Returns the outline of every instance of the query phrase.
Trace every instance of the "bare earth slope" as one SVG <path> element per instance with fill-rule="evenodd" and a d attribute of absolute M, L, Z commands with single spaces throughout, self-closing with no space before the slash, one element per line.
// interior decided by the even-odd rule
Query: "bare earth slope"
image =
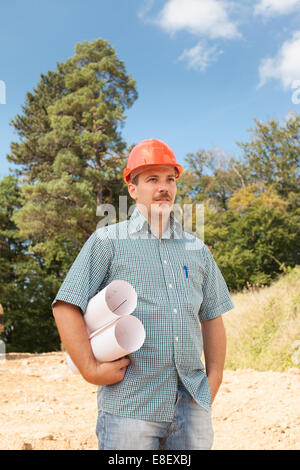
<path fill-rule="evenodd" d="M 80 376 L 72 374 L 67 368 L 65 353 L 24 354 L 8 354 L 5 362 L 0 362 L 0 389 L 1 393 L 0 408 L 1 423 L 0 432 L 0 449 L 97 449 L 97 441 L 95 433 L 95 427 L 97 415 L 96 394 L 97 387 L 86 382 Z M 215 434 L 214 449 L 300 449 L 300 369 L 291 369 L 287 372 L 263 372 L 248 369 L 235 371 L 225 370 L 223 382 L 213 406 L 213 419 Z"/>

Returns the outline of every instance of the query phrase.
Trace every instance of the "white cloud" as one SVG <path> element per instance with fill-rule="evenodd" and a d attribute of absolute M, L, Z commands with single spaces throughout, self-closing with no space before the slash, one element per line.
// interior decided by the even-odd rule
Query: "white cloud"
<path fill-rule="evenodd" d="M 155 4 L 154 0 L 144 0 L 138 14 L 142 21 L 155 24 L 163 30 L 172 35 L 180 31 L 186 32 L 199 38 L 196 45 L 183 51 L 178 60 L 186 61 L 189 68 L 205 71 L 211 63 L 216 61 L 219 55 L 224 52 L 215 45 L 210 45 L 211 40 L 230 39 L 236 39 L 241 37 L 236 23 L 229 18 L 229 14 L 234 12 L 237 17 L 240 10 L 241 12 L 241 7 L 237 0 L 166 0 L 161 10 L 150 18 L 149 14 Z"/>
<path fill-rule="evenodd" d="M 185 30 L 197 36 L 203 36 L 211 38 L 234 38 L 240 35 L 235 24 L 229 19 L 226 11 L 231 4 L 222 0 L 168 0 L 158 16 L 156 23 L 167 32 L 174 33 L 181 30 Z"/>
<path fill-rule="evenodd" d="M 296 31 L 293 35 L 292 39 L 283 43 L 276 57 L 262 59 L 259 69 L 260 80 L 259 87 L 264 85 L 269 79 L 276 79 L 280 80 L 285 90 L 292 89 L 295 81 L 300 79 L 300 31 Z"/>
<path fill-rule="evenodd" d="M 216 61 L 219 55 L 223 53 L 223 51 L 217 50 L 217 46 L 207 47 L 204 43 L 200 41 L 197 45 L 190 49 L 185 49 L 179 58 L 179 60 L 186 60 L 188 64 L 188 68 L 197 69 L 204 72 L 210 63 Z"/>
<path fill-rule="evenodd" d="M 300 4 L 300 0 L 259 0 L 255 7 L 254 13 L 258 15 L 269 16 L 285 14 L 288 14 L 294 11 L 299 10 Z"/>

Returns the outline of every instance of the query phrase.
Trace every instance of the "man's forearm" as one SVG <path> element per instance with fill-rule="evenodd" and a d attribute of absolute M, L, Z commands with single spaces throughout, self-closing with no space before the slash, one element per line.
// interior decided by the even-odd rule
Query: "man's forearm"
<path fill-rule="evenodd" d="M 226 335 L 222 317 L 218 316 L 217 318 L 201 322 L 203 341 L 203 346 L 205 359 L 206 373 L 208 377 L 212 393 L 212 402 L 222 381 L 226 352 Z"/>
<path fill-rule="evenodd" d="M 62 343 L 73 361 L 83 376 L 85 376 L 91 368 L 95 360 L 91 347 L 88 335 L 82 314 L 81 313 L 79 307 L 62 301 L 57 301 L 53 309 L 53 313 L 60 336 Z"/>
<path fill-rule="evenodd" d="M 91 346 L 84 320 L 79 308 L 69 303 L 58 301 L 53 308 L 53 313 L 60 336 L 62 342 L 64 346 L 85 380 L 96 385 L 111 385 L 122 381 L 126 372 L 127 367 L 130 363 L 130 359 L 125 357 L 109 362 L 100 362 L 95 359 Z"/>

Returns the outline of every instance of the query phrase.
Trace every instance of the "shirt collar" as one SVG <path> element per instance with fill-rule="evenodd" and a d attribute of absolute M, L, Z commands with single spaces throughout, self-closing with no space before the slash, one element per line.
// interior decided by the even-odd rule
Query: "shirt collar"
<path fill-rule="evenodd" d="M 139 211 L 137 207 L 136 206 L 129 220 L 129 224 L 128 229 L 129 233 L 135 233 L 140 231 L 144 228 L 146 224 L 149 226 L 148 222 L 141 212 Z"/>
<path fill-rule="evenodd" d="M 136 206 L 129 220 L 128 230 L 130 234 L 139 232 L 148 233 L 152 233 L 150 225 L 148 221 Z M 161 238 L 182 238 L 182 227 L 179 221 L 174 216 L 172 211 L 169 218 L 167 227 Z"/>

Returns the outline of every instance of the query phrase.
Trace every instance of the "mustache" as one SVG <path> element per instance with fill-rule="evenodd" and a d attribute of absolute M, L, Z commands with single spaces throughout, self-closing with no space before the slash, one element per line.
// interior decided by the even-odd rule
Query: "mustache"
<path fill-rule="evenodd" d="M 162 194 L 158 197 L 153 200 L 157 201 L 164 200 L 169 200 L 167 201 L 171 200 L 171 197 L 166 193 L 167 194 Z"/>

